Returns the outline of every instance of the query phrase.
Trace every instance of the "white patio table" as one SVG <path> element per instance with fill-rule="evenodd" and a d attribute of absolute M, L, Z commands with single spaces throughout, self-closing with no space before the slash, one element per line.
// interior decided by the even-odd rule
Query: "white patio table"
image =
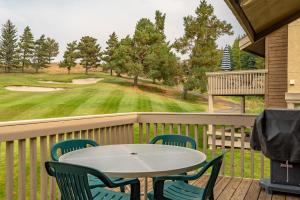
<path fill-rule="evenodd" d="M 199 168 L 206 159 L 206 155 L 199 151 L 187 148 L 166 145 L 150 144 L 124 144 L 120 145 L 110 145 L 87 148 L 70 152 L 61 156 L 58 161 L 63 162 L 95 168 L 110 177 L 133 178 L 145 178 L 144 196 L 147 200 L 147 178 L 159 176 L 165 176 L 178 174 L 191 171 Z"/>

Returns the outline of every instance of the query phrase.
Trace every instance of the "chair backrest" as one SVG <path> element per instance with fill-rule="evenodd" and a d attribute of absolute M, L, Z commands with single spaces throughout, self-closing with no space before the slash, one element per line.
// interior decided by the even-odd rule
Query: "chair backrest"
<path fill-rule="evenodd" d="M 203 198 L 204 200 L 209 199 L 213 197 L 213 191 L 216 181 L 218 177 L 219 172 L 223 161 L 224 155 L 224 153 L 222 153 L 222 154 L 218 156 L 212 160 L 210 161 L 203 167 L 201 171 L 206 171 L 210 168 L 212 167 L 212 170 L 208 181 L 204 190 Z"/>
<path fill-rule="evenodd" d="M 50 162 L 45 162 L 45 166 L 48 174 L 51 176 L 55 177 L 63 199 L 65 200 L 69 199 L 80 200 L 89 200 L 93 199 L 91 191 L 89 186 L 88 179 L 89 174 L 98 178 L 107 186 L 111 186 L 111 182 L 105 175 L 98 171 L 94 169 L 77 165 L 70 164 L 59 162 L 54 162 L 48 161 Z"/>
<path fill-rule="evenodd" d="M 98 146 L 98 145 L 95 141 L 86 139 L 76 139 L 74 140 L 68 140 L 62 141 L 53 145 L 53 146 L 51 149 L 51 154 L 52 160 L 57 161 L 59 160 L 59 156 L 58 153 L 60 150 L 61 155 L 65 154 L 72 151 L 81 149 L 86 148 L 90 146 Z"/>
<path fill-rule="evenodd" d="M 161 135 L 154 137 L 150 142 L 150 144 L 155 144 L 160 142 L 164 145 L 180 146 L 183 147 L 189 147 L 193 149 L 197 149 L 196 143 L 194 139 L 186 136 L 178 135 Z"/>

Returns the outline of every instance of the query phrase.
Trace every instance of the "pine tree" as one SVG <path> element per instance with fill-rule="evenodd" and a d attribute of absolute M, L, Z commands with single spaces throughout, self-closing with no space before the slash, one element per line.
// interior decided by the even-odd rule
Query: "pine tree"
<path fill-rule="evenodd" d="M 150 69 L 147 74 L 146 73 L 147 77 L 152 79 L 154 84 L 156 80 L 163 80 L 163 83 L 170 85 L 175 84 L 174 78 L 178 75 L 178 71 L 177 58 L 175 54 L 171 50 L 170 46 L 166 40 L 165 31 L 165 24 L 166 14 L 161 13 L 160 11 L 156 11 L 155 16 L 155 26 L 156 32 L 161 35 L 156 42 L 150 46 L 149 51 L 145 58 L 145 66 Z"/>
<path fill-rule="evenodd" d="M 171 52 L 171 48 L 165 43 L 154 45 L 151 48 L 151 53 L 148 54 L 145 58 L 145 59 L 144 63 L 148 66 L 150 70 L 148 76 L 150 78 L 153 80 L 153 84 L 157 80 L 163 81 L 163 83 L 169 85 L 173 85 L 176 83 L 174 78 L 178 75 L 178 63 L 177 58 L 175 54 Z"/>
<path fill-rule="evenodd" d="M 75 67 L 77 63 L 76 62 L 76 61 L 78 57 L 77 45 L 77 41 L 73 41 L 73 42 L 67 44 L 67 48 L 65 52 L 64 51 L 63 61 L 60 62 L 59 66 L 63 68 L 67 68 L 68 72 L 68 74 L 70 74 L 71 68 Z"/>
<path fill-rule="evenodd" d="M 146 57 L 151 51 L 151 46 L 159 41 L 162 41 L 162 34 L 157 31 L 155 26 L 149 19 L 143 18 L 142 19 L 138 21 L 133 38 L 134 56 L 135 59 L 133 60 L 134 64 L 128 69 L 128 73 L 134 77 L 134 86 L 137 86 L 138 82 L 138 77 L 142 75 L 143 74 L 148 74 L 150 70 L 149 66 L 147 66 L 144 62 Z"/>
<path fill-rule="evenodd" d="M 22 72 L 24 72 L 24 68 L 26 68 L 30 66 L 31 64 L 34 51 L 34 38 L 30 28 L 29 29 L 29 26 L 25 27 L 24 31 L 21 37 L 20 38 L 19 46 L 20 52 L 20 60 L 21 64 Z"/>
<path fill-rule="evenodd" d="M 97 39 L 94 38 L 89 36 L 85 36 L 83 37 L 82 37 L 78 45 L 79 53 L 79 58 L 81 59 L 81 63 L 85 69 L 85 73 L 88 74 L 88 70 L 91 68 L 94 68 L 99 66 L 101 59 L 101 49 L 99 45 L 97 43 Z"/>
<path fill-rule="evenodd" d="M 241 68 L 241 57 L 240 59 L 241 51 L 239 45 L 240 37 L 239 37 L 235 39 L 233 44 L 230 50 L 231 60 L 231 65 L 232 69 L 236 70 L 240 70 Z"/>
<path fill-rule="evenodd" d="M 13 67 L 17 67 L 19 63 L 19 55 L 17 39 L 17 30 L 10 20 L 8 20 L 2 27 L 1 31 L 0 44 L 0 61 L 5 69 L 5 72 L 10 72 Z"/>
<path fill-rule="evenodd" d="M 214 9 L 212 5 L 208 4 L 206 0 L 201 0 L 199 5 L 196 10 L 196 16 L 188 16 L 184 18 L 184 28 L 185 32 L 183 36 L 175 41 L 174 45 L 173 45 L 176 50 L 181 53 L 190 57 L 184 66 L 189 65 L 182 71 L 184 72 L 183 87 L 183 97 L 186 98 L 188 91 L 196 89 L 200 89 L 202 92 L 206 90 L 206 77 L 205 72 L 209 70 L 214 70 L 218 63 L 219 53 L 217 49 L 216 40 L 221 36 L 227 34 L 233 34 L 232 30 L 232 26 L 225 21 L 220 21 L 214 13 Z"/>
<path fill-rule="evenodd" d="M 53 59 L 59 54 L 59 46 L 58 41 L 57 43 L 54 39 L 47 37 L 47 38 L 45 42 L 45 49 L 46 47 L 45 51 L 47 52 L 47 56 L 48 64 L 50 64 Z"/>
<path fill-rule="evenodd" d="M 131 39 L 129 35 L 122 39 L 121 39 L 117 46 L 117 47 L 112 57 L 111 64 L 113 67 L 114 65 L 114 70 L 119 76 L 124 73 L 128 73 L 130 68 L 129 63 L 133 63 L 134 57 L 133 41 L 132 38 Z"/>
<path fill-rule="evenodd" d="M 113 73 L 113 67 L 114 69 L 113 60 L 114 54 L 118 45 L 118 38 L 115 32 L 113 32 L 109 37 L 108 41 L 105 43 L 107 44 L 106 51 L 104 53 L 105 56 L 104 56 L 103 60 L 106 61 L 105 69 L 106 68 L 110 70 L 110 74 L 112 77 Z"/>
<path fill-rule="evenodd" d="M 164 37 L 163 39 L 165 39 L 164 31 L 165 29 L 165 24 L 166 14 L 164 14 L 158 10 L 155 13 L 155 27 L 157 31 L 161 33 Z"/>
<path fill-rule="evenodd" d="M 41 36 L 37 41 L 36 39 L 34 50 L 32 66 L 35 70 L 37 74 L 38 73 L 40 69 L 45 68 L 47 67 L 48 61 L 48 53 L 46 50 L 46 42 L 45 35 L 41 35 Z"/>

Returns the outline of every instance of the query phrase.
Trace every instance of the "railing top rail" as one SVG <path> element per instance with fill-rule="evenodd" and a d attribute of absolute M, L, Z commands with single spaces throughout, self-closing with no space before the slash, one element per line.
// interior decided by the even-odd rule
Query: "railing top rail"
<path fill-rule="evenodd" d="M 109 114 L 88 116 L 70 117 L 55 118 L 49 119 L 26 120 L 22 121 L 4 122 L 0 122 L 0 141 L 9 141 L 49 135 L 54 134 L 76 131 L 81 130 L 85 130 L 104 127 L 116 126 L 120 125 L 136 123 L 137 119 L 137 113 L 122 113 L 120 114 Z"/>
<path fill-rule="evenodd" d="M 234 74 L 242 75 L 247 74 L 255 74 L 259 73 L 264 74 L 268 73 L 268 70 L 266 69 L 261 69 L 257 70 L 247 70 L 231 71 L 225 71 L 211 72 L 207 72 L 206 75 L 209 76 L 227 75 Z"/>
<path fill-rule="evenodd" d="M 90 115 L 76 116 L 66 117 L 50 118 L 40 119 L 22 120 L 10 121 L 6 121 L 0 122 L 0 128 L 2 127 L 20 125 L 37 124 L 44 123 L 55 122 L 59 122 L 66 121 L 64 122 L 70 121 L 88 119 L 103 118 L 112 117 L 133 115 L 137 116 L 137 112 L 131 112 L 129 113 L 116 113 L 108 114 Z"/>
<path fill-rule="evenodd" d="M 186 124 L 201 124 L 205 125 L 208 124 L 223 125 L 246 126 L 248 127 L 253 125 L 256 115 L 248 114 L 237 114 L 215 113 L 183 113 L 161 112 L 142 112 L 138 113 L 135 112 L 131 113 L 108 114 L 87 116 L 69 117 L 46 119 L 30 120 L 6 122 L 0 122 L 0 141 L 9 141 L 56 134 L 61 133 L 105 127 L 117 126 L 121 125 L 139 123 L 163 123 Z"/>
<path fill-rule="evenodd" d="M 137 119 L 139 123 L 165 123 L 188 124 L 203 124 L 222 125 L 226 125 L 243 126 L 248 127 L 253 126 L 255 120 L 258 115 L 250 114 L 246 114 L 224 113 L 182 113 L 162 112 L 164 113 L 156 112 L 144 112 L 138 113 L 138 117 Z"/>

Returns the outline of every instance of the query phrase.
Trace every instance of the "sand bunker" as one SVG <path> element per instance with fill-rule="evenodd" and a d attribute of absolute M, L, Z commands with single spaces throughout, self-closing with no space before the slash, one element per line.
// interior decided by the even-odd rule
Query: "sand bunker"
<path fill-rule="evenodd" d="M 55 88 L 41 87 L 25 86 L 8 86 L 4 88 L 11 91 L 15 91 L 32 92 L 47 92 L 58 91 L 65 90 L 62 88 Z"/>
<path fill-rule="evenodd" d="M 63 82 L 53 81 L 38 81 L 41 83 L 56 84 L 74 84 L 81 85 L 90 84 L 94 84 L 104 79 L 102 78 L 87 78 L 83 79 L 74 79 L 73 78 L 72 83 Z"/>
<path fill-rule="evenodd" d="M 56 84 L 66 84 L 66 82 L 62 82 L 52 81 L 38 81 L 41 83 Z"/>
<path fill-rule="evenodd" d="M 72 80 L 72 84 L 94 84 L 98 82 L 99 81 L 103 80 L 103 78 L 87 78 L 85 79 L 74 79 Z"/>

